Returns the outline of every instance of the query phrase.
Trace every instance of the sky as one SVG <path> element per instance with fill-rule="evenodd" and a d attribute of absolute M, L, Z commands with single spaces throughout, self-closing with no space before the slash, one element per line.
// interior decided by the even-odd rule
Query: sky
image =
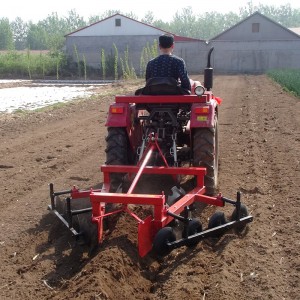
<path fill-rule="evenodd" d="M 41 1 L 41 0 L 6 0 L 1 2 L 0 14 L 0 18 L 7 18 L 12 22 L 16 17 L 20 17 L 24 21 L 31 21 L 35 23 L 40 20 L 44 19 L 53 12 L 57 12 L 59 17 L 67 16 L 69 11 L 73 9 L 82 17 L 87 21 L 90 16 L 101 15 L 108 10 L 119 10 L 123 13 L 133 13 L 140 19 L 144 17 L 147 12 L 152 11 L 154 15 L 155 19 L 160 19 L 166 22 L 171 20 L 176 12 L 181 12 L 184 7 L 192 7 L 196 15 L 206 12 L 216 11 L 221 13 L 234 12 L 239 12 L 239 7 L 245 7 L 250 0 L 210 0 L 206 1 L 196 0 L 163 0 L 104 0 L 74 0 L 70 1 L 52 0 Z M 279 6 L 289 3 L 293 9 L 300 9 L 300 0 L 251 0 L 254 6 L 259 4 Z"/>

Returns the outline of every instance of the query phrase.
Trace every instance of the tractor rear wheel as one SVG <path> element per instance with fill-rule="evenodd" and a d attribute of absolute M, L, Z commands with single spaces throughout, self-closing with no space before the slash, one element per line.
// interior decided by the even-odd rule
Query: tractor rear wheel
<path fill-rule="evenodd" d="M 106 138 L 106 142 L 107 146 L 105 151 L 106 153 L 106 165 L 129 165 L 131 161 L 131 156 L 132 156 L 129 145 L 129 141 L 127 133 L 126 128 L 114 127 L 108 127 L 108 133 Z M 124 174 L 120 173 L 111 174 L 111 187 L 110 192 L 116 192 L 122 181 Z"/>
<path fill-rule="evenodd" d="M 216 194 L 217 190 L 218 176 L 218 123 L 217 114 L 215 114 L 215 123 L 213 128 L 195 128 L 193 135 L 193 165 L 197 167 L 206 167 L 207 173 L 204 179 L 204 183 L 206 187 L 206 195 L 212 195 Z"/>

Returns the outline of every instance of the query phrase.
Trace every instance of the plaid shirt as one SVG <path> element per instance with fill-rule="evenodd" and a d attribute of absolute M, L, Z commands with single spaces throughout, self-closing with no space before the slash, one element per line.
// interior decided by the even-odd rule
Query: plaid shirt
<path fill-rule="evenodd" d="M 149 78 L 158 77 L 172 77 L 181 82 L 181 87 L 185 89 L 191 90 L 191 87 L 189 78 L 184 60 L 174 55 L 163 54 L 149 61 L 147 65 L 146 72 L 146 82 Z"/>

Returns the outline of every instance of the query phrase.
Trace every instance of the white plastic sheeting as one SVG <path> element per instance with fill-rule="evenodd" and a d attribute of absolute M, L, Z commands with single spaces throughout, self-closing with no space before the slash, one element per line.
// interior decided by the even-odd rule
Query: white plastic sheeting
<path fill-rule="evenodd" d="M 78 98 L 87 97 L 92 95 L 92 86 L 50 86 L 32 87 L 27 86 L 23 87 L 19 87 L 7 88 L 0 89 L 0 112 L 10 113 L 18 109 L 27 110 L 33 110 L 54 104 L 60 102 L 66 102 Z M 2 79 L 0 83 L 5 83 Z M 8 81 L 4 81 L 7 83 Z"/>

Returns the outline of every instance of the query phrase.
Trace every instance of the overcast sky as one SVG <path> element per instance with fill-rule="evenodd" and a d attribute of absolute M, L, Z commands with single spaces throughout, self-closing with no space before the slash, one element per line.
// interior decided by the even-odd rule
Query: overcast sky
<path fill-rule="evenodd" d="M 11 21 L 18 17 L 25 21 L 31 21 L 36 22 L 45 18 L 53 12 L 57 12 L 60 17 L 67 16 L 68 12 L 73 9 L 87 21 L 89 16 L 101 15 L 108 10 L 115 10 L 119 9 L 122 13 L 126 13 L 133 12 L 140 20 L 148 11 L 152 11 L 156 19 L 167 21 L 171 20 L 176 12 L 181 12 L 183 8 L 189 6 L 193 8 L 196 15 L 204 12 L 215 11 L 225 13 L 231 11 L 238 12 L 240 7 L 245 7 L 250 0 L 210 0 L 206 1 L 202 0 L 193 1 L 187 0 L 137 0 L 91 0 L 74 0 L 70 1 L 52 0 L 2 0 L 0 10 L 0 18 L 7 18 Z M 289 3 L 292 8 L 300 8 L 300 0 L 252 0 L 253 5 L 261 4 L 279 6 Z"/>

